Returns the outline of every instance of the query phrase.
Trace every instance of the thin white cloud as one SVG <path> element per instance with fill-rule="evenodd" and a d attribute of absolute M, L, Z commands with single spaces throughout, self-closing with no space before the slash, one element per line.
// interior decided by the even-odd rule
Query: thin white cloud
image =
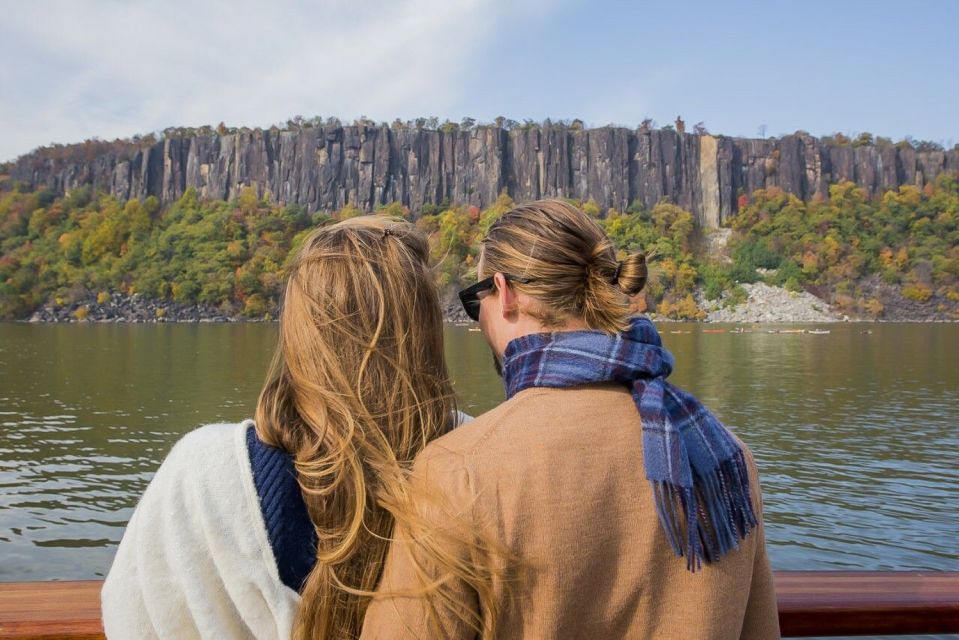
<path fill-rule="evenodd" d="M 351 117 L 366 115 L 378 119 L 447 114 L 468 95 L 470 71 L 483 63 L 484 45 L 495 40 L 498 24 L 549 9 L 542 0 L 380 0 L 362 3 L 342 1 L 308 3 L 283 0 L 270 3 L 177 1 L 132 3 L 107 0 L 74 0 L 61 2 L 23 2 L 5 8 L 5 22 L 0 28 L 0 56 L 17 62 L 0 70 L 0 159 L 10 159 L 48 142 L 73 142 L 95 136 L 108 139 L 179 125 L 218 124 L 264 126 L 283 121 L 295 114 Z"/>

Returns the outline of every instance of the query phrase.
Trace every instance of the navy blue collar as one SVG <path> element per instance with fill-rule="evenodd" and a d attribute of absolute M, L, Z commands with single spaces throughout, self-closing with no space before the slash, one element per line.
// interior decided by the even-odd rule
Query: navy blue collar
<path fill-rule="evenodd" d="M 306 578 L 315 565 L 318 540 L 297 482 L 292 457 L 284 450 L 269 446 L 258 439 L 254 427 L 250 426 L 247 431 L 246 442 L 255 485 L 264 522 L 281 581 L 290 588 L 299 592 Z"/>

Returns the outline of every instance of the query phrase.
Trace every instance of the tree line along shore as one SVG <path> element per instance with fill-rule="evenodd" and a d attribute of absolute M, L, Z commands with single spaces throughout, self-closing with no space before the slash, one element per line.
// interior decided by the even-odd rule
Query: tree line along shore
<path fill-rule="evenodd" d="M 695 223 L 693 213 L 665 200 L 648 209 L 637 202 L 623 209 L 602 210 L 594 200 L 575 201 L 601 224 L 621 252 L 645 251 L 653 272 L 646 290 L 633 300 L 635 310 L 668 320 L 795 321 L 866 320 L 959 321 L 959 174 L 942 173 L 921 188 L 909 184 L 874 196 L 849 181 L 830 185 L 827 196 L 804 201 L 774 186 L 738 196 L 737 212 L 725 220 L 723 228 L 708 230 Z M 308 212 L 303 206 L 277 204 L 248 187 L 230 201 L 201 199 L 193 188 L 165 207 L 154 197 L 124 201 L 82 186 L 61 197 L 48 190 L 30 191 L 9 177 L 0 175 L 0 318 L 8 320 L 140 322 L 258 320 L 276 317 L 287 261 L 314 226 L 367 213 L 349 204 L 335 211 Z M 490 225 L 514 204 L 505 191 L 487 208 L 445 202 L 412 211 L 395 202 L 376 211 L 411 219 L 430 237 L 437 281 L 444 293 L 448 320 L 460 320 L 454 292 L 475 279 L 478 244 Z"/>

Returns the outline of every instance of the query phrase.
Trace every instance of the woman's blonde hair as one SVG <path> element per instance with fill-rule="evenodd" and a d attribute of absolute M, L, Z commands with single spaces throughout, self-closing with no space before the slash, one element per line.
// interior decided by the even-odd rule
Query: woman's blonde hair
<path fill-rule="evenodd" d="M 359 634 L 366 607 L 380 577 L 395 525 L 401 524 L 414 540 L 425 540 L 420 551 L 437 572 L 463 579 L 486 601 L 490 600 L 488 571 L 468 565 L 436 546 L 437 536 L 418 535 L 425 525 L 415 506 L 407 471 L 413 459 L 430 441 L 451 429 L 455 414 L 454 396 L 444 361 L 442 317 L 434 277 L 428 265 L 428 241 L 406 221 L 378 216 L 362 216 L 317 229 L 306 241 L 290 266 L 279 324 L 279 344 L 255 413 L 256 433 L 262 441 L 291 453 L 306 506 L 318 537 L 317 562 L 301 588 L 302 599 L 293 630 L 293 638 L 352 638 Z"/>
<path fill-rule="evenodd" d="M 483 273 L 488 275 L 498 272 L 529 279 L 529 283 L 511 282 L 511 286 L 533 298 L 536 303 L 522 310 L 537 318 L 547 327 L 558 327 L 571 318 L 582 320 L 591 329 L 614 333 L 627 329 L 630 312 L 628 297 L 638 294 L 646 284 L 648 274 L 645 254 L 634 253 L 619 261 L 612 243 L 596 221 L 580 209 L 562 200 L 540 200 L 517 206 L 493 223 L 482 243 L 481 265 Z"/>

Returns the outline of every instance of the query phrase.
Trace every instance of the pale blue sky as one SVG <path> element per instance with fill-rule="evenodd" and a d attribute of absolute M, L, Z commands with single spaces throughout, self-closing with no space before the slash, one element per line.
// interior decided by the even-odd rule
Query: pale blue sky
<path fill-rule="evenodd" d="M 681 114 L 689 126 L 701 120 L 714 133 L 755 137 L 763 124 L 768 136 L 804 129 L 815 135 L 869 131 L 899 140 L 906 135 L 951 146 L 959 141 L 959 36 L 959 3 L 954 0 L 751 2 L 589 2 L 578 0 L 397 0 L 304 2 L 192 1 L 40 0 L 5 5 L 0 37 L 0 161 L 9 160 L 42 144 L 128 136 L 180 125 L 218 124 L 268 126 L 297 114 L 386 119 L 436 115 L 441 118 L 582 119 L 591 127 L 612 123 L 635 126 L 647 116 L 665 125 Z"/>

